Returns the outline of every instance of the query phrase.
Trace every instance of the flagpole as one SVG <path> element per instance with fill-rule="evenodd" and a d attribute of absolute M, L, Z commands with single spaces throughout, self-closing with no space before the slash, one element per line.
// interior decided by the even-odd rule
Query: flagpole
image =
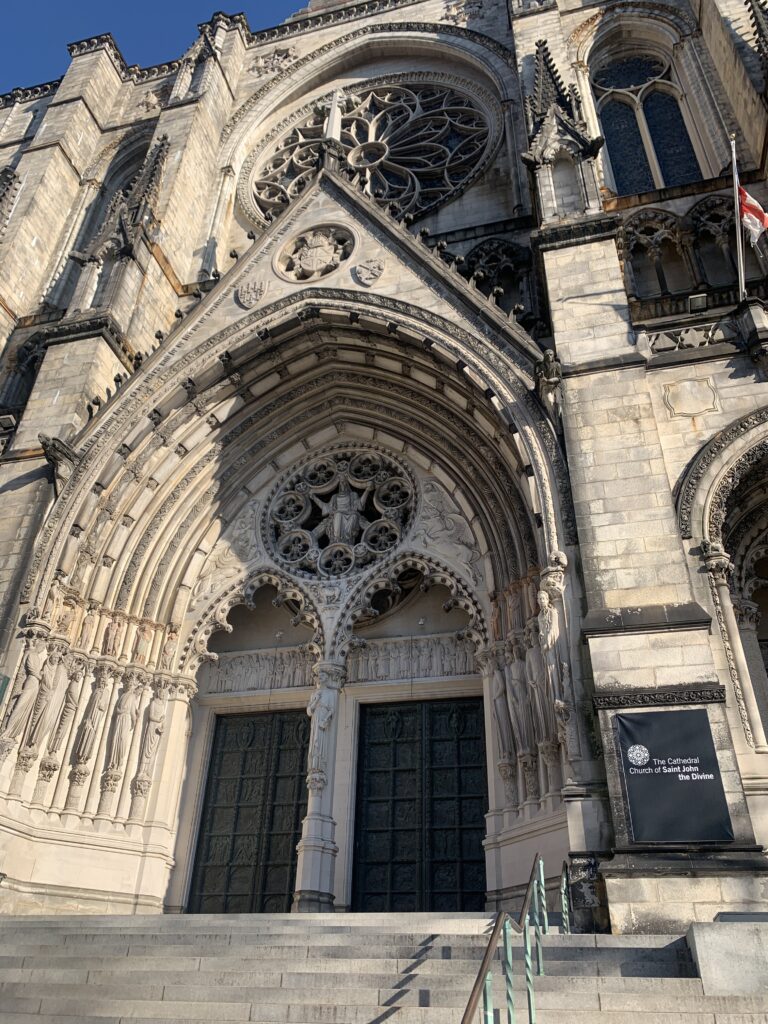
<path fill-rule="evenodd" d="M 730 139 L 731 144 L 732 162 L 735 224 L 737 247 L 739 302 L 745 301 L 746 296 L 743 243 L 743 234 L 739 196 L 739 181 L 737 167 L 735 134 L 731 134 Z"/>

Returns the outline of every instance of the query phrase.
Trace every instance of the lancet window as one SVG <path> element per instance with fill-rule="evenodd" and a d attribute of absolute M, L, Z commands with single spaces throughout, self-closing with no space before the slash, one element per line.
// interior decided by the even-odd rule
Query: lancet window
<path fill-rule="evenodd" d="M 702 166 L 689 125 L 690 121 L 681 87 L 676 78 L 673 63 L 665 58 L 648 53 L 625 53 L 607 55 L 592 68 L 592 83 L 606 145 L 613 187 L 619 195 L 629 195 L 702 180 Z"/>

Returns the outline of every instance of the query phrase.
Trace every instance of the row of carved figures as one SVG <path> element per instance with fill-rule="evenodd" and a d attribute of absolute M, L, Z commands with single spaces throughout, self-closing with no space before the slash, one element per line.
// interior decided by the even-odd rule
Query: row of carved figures
<path fill-rule="evenodd" d="M 170 699 L 181 694 L 180 686 L 167 676 L 154 677 L 136 668 L 124 669 L 109 661 L 96 660 L 68 651 L 60 642 L 37 635 L 29 638 L 17 681 L 8 703 L 0 735 L 0 765 L 16 750 L 16 758 L 7 791 L 9 796 L 21 799 L 29 773 L 39 763 L 31 804 L 51 809 L 140 822 L 144 818 Z"/>
<path fill-rule="evenodd" d="M 166 626 L 148 620 L 109 611 L 93 601 L 84 606 L 72 594 L 65 592 L 58 581 L 54 581 L 42 612 L 35 608 L 28 610 L 26 623 L 46 625 L 57 638 L 88 655 L 103 655 L 140 666 L 155 667 L 166 672 L 172 670 L 178 645 L 179 627 L 173 624 Z"/>
<path fill-rule="evenodd" d="M 567 654 L 559 620 L 559 611 L 547 589 L 537 593 L 538 612 L 528 618 L 523 629 L 510 631 L 506 639 L 497 641 L 479 656 L 484 676 L 489 679 L 498 752 L 498 770 L 504 786 L 507 807 L 516 808 L 523 804 L 537 803 L 547 794 L 559 791 L 562 784 L 562 770 L 571 771 L 575 762 L 582 758 L 582 746 Z"/>

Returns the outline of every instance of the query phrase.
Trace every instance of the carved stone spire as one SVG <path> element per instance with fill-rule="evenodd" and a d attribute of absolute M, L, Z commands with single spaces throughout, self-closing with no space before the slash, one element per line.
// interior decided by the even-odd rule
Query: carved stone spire
<path fill-rule="evenodd" d="M 571 100 L 552 58 L 547 41 L 541 38 L 536 43 L 534 82 L 532 94 L 526 98 L 526 110 L 529 138 L 534 136 L 553 104 L 558 105 L 566 115 L 573 118 L 575 114 Z"/>
<path fill-rule="evenodd" d="M 766 79 L 766 87 L 768 87 L 768 8 L 763 0 L 745 0 L 751 22 L 755 35 L 755 44 L 760 59 L 763 72 Z"/>

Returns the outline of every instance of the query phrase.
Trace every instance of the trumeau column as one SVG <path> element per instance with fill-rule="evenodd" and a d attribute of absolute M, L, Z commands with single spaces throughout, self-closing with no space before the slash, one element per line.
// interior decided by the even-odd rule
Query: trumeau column
<path fill-rule="evenodd" d="M 295 894 L 292 908 L 293 912 L 320 912 L 333 910 L 335 864 L 338 848 L 335 842 L 336 823 L 333 818 L 334 776 L 335 769 L 340 692 L 346 679 L 345 665 L 322 660 L 313 667 L 316 688 L 307 708 L 311 721 L 308 761 L 307 785 L 309 790 L 307 813 L 302 826 L 302 836 L 299 842 Z"/>

